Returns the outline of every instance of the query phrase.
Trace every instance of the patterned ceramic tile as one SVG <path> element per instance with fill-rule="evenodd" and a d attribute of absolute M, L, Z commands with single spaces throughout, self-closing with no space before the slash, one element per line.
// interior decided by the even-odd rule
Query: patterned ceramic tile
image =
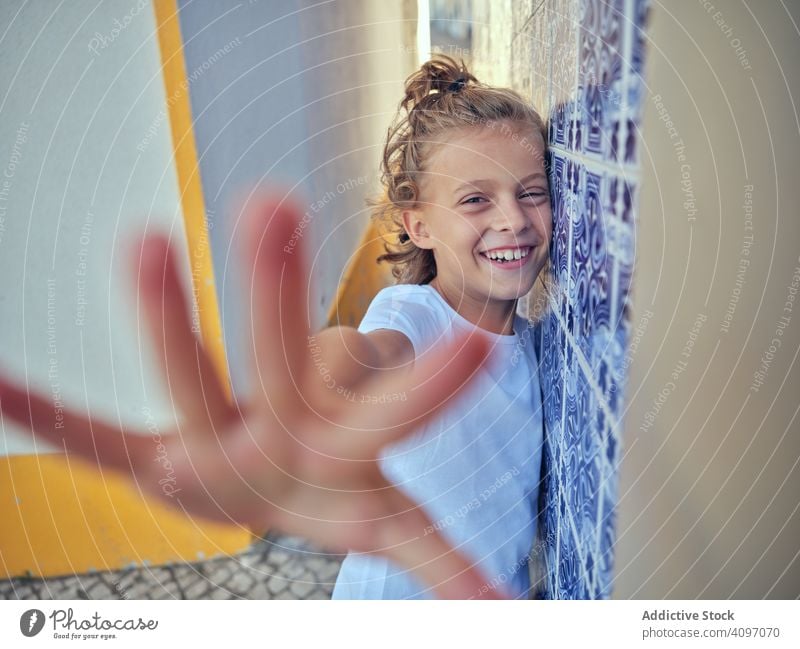
<path fill-rule="evenodd" d="M 634 19 L 626 23 L 627 33 L 624 41 L 630 46 L 630 54 L 627 63 L 628 67 L 625 94 L 627 108 L 626 121 L 627 134 L 625 152 L 625 163 L 634 164 L 638 162 L 636 141 L 638 136 L 642 112 L 642 98 L 644 93 L 645 83 L 643 76 L 646 36 L 645 30 L 649 8 L 649 2 L 645 0 L 631 0 L 633 4 Z"/>
<path fill-rule="evenodd" d="M 547 567 L 542 598 L 605 598 L 611 595 L 618 462 L 620 457 L 619 421 L 624 405 L 627 346 L 631 330 L 630 307 L 635 241 L 638 124 L 641 110 L 647 1 L 639 0 L 545 0 L 552 40 L 548 165 L 553 201 L 554 232 L 551 257 L 556 283 L 549 314 L 538 329 L 546 431 L 540 504 L 541 552 Z M 547 53 L 533 51 L 534 62 L 543 59 Z"/>
<path fill-rule="evenodd" d="M 531 43 L 532 55 L 530 70 L 530 83 L 531 91 L 530 96 L 534 105 L 542 116 L 548 116 L 550 109 L 550 104 L 552 53 L 552 24 L 547 2 L 543 0 L 538 5 L 535 12 L 524 33 Z"/>
<path fill-rule="evenodd" d="M 621 142 L 621 125 L 624 121 L 623 92 L 623 24 L 624 0 L 581 0 L 581 20 L 578 49 L 578 93 L 576 149 L 598 160 L 617 160 Z"/>
<path fill-rule="evenodd" d="M 533 15 L 539 0 L 514 0 L 511 5 L 512 21 L 512 32 L 515 38 L 524 30 Z"/>
<path fill-rule="evenodd" d="M 575 166 L 573 162 L 550 150 L 550 183 L 553 200 L 553 216 L 554 220 L 552 258 L 552 262 L 555 278 L 561 290 L 565 291 L 569 288 L 570 218 L 570 213 L 575 200 L 574 193 L 570 187 L 569 176 Z"/>
<path fill-rule="evenodd" d="M 511 86 L 528 98 L 533 95 L 531 68 L 535 46 L 531 33 L 532 26 L 527 24 L 519 33 L 515 33 L 511 46 Z"/>
<path fill-rule="evenodd" d="M 561 148 L 572 150 L 575 145 L 576 107 L 578 98 L 577 65 L 578 60 L 577 41 L 579 28 L 577 0 L 547 0 L 547 10 L 552 32 L 552 60 L 550 86 L 550 143 Z"/>

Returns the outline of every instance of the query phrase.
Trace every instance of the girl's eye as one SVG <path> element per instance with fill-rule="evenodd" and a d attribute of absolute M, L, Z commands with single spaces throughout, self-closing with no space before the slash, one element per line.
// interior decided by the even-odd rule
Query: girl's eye
<path fill-rule="evenodd" d="M 521 195 L 520 198 L 530 198 L 537 199 L 547 195 L 545 194 L 547 193 L 540 191 L 535 191 L 531 192 L 526 192 Z"/>
<path fill-rule="evenodd" d="M 483 200 L 483 197 L 479 196 L 473 196 L 463 201 L 464 204 L 475 204 L 471 202 L 473 201 L 478 200 Z"/>
<path fill-rule="evenodd" d="M 526 192 L 520 195 L 519 199 L 529 199 L 538 200 L 542 198 L 547 196 L 547 192 L 538 190 L 536 191 Z M 461 204 L 476 204 L 480 201 L 485 201 L 485 198 L 481 196 L 473 196 L 464 200 Z"/>

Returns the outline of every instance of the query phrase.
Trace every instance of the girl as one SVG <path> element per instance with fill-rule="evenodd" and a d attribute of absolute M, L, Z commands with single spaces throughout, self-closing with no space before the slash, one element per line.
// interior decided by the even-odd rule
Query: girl
<path fill-rule="evenodd" d="M 380 467 L 391 481 L 422 506 L 435 522 L 424 533 L 436 530 L 469 556 L 493 585 L 501 584 L 516 597 L 527 596 L 530 585 L 527 558 L 533 544 L 542 443 L 541 396 L 529 322 L 516 314 L 517 298 L 527 294 L 548 259 L 552 220 L 544 159 L 544 126 L 537 113 L 512 91 L 482 86 L 464 67 L 447 56 L 428 62 L 406 81 L 406 94 L 400 107 L 407 112 L 390 131 L 383 158 L 383 196 L 371 202 L 376 217 L 398 236 L 398 245 L 380 257 L 394 263 L 393 272 L 399 283 L 379 291 L 358 328 L 359 332 L 390 331 L 400 345 L 409 340 L 415 360 L 461 333 L 481 330 L 492 346 L 489 367 L 457 401 L 407 440 L 384 449 Z M 385 559 L 351 554 L 344 561 L 333 594 L 333 598 L 429 598 L 431 590 Z"/>
<path fill-rule="evenodd" d="M 276 192 L 261 194 L 246 207 L 242 250 L 248 267 L 250 306 L 253 396 L 229 400 L 191 326 L 189 307 L 169 241 L 161 235 L 147 235 L 131 255 L 144 315 L 176 413 L 175 430 L 160 436 L 159 449 L 172 463 L 175 489 L 162 491 L 154 442 L 142 431 L 131 432 L 70 410 L 61 411 L 57 428 L 51 399 L 0 378 L 0 409 L 33 433 L 92 463 L 128 474 L 142 490 L 202 517 L 305 536 L 334 550 L 349 551 L 334 589 L 335 598 L 485 598 L 525 596 L 529 586 L 526 559 L 533 543 L 542 430 L 539 383 L 528 321 L 516 315 L 517 299 L 529 292 L 548 258 L 552 225 L 544 158 L 544 127 L 537 113 L 513 91 L 486 87 L 452 58 L 439 55 L 409 78 L 401 108 L 406 113 L 390 131 L 383 159 L 384 196 L 372 203 L 376 214 L 399 234 L 398 245 L 385 255 L 400 283 L 378 293 L 358 329 L 337 326 L 309 336 L 305 294 L 308 290 L 299 206 Z"/>

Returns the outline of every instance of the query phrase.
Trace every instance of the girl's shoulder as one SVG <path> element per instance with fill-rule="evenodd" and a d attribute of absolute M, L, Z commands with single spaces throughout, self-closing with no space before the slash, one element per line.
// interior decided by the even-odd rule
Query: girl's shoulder
<path fill-rule="evenodd" d="M 399 283 L 387 286 L 383 288 L 376 294 L 376 298 L 380 296 L 390 296 L 394 295 L 420 298 L 421 299 L 430 295 L 436 290 L 428 284 L 415 284 Z"/>
<path fill-rule="evenodd" d="M 409 338 L 418 356 L 446 332 L 448 324 L 448 314 L 435 290 L 430 285 L 404 284 L 396 284 L 381 289 L 372 300 L 358 328 L 363 333 L 380 328 L 388 328 L 402 332 Z"/>
<path fill-rule="evenodd" d="M 429 285 L 411 284 L 396 284 L 385 287 L 378 292 L 373 299 L 370 308 L 374 306 L 386 307 L 400 311 L 410 311 L 418 314 L 426 312 L 432 315 L 437 314 L 446 314 L 446 309 L 442 306 L 442 301 L 435 289 Z"/>

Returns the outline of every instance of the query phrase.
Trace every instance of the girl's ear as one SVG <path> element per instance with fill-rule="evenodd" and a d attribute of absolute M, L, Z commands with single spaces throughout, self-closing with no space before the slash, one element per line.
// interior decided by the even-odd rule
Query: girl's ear
<path fill-rule="evenodd" d="M 426 224 L 420 211 L 410 209 L 403 211 L 402 217 L 405 230 L 411 240 L 417 247 L 425 249 L 433 249 L 434 243 L 430 235 Z"/>

